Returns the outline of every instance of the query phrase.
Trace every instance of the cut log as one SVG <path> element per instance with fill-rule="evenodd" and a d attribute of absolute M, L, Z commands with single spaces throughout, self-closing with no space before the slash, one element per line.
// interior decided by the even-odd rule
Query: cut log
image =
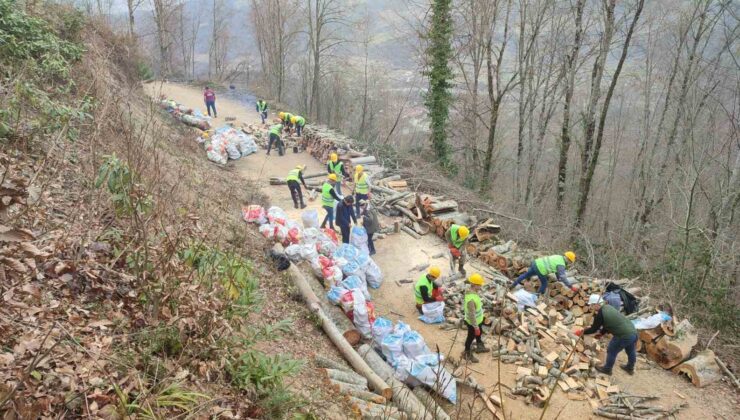
<path fill-rule="evenodd" d="M 714 352 L 710 350 L 704 350 L 695 357 L 677 366 L 673 370 L 675 373 L 684 374 L 688 376 L 692 384 L 698 387 L 704 387 L 721 379 L 722 375 L 719 366 L 716 362 Z"/>
<path fill-rule="evenodd" d="M 358 352 L 365 361 L 374 371 L 379 376 L 389 383 L 392 389 L 393 403 L 404 412 L 412 419 L 425 420 L 435 420 L 423 404 L 406 385 L 395 378 L 395 372 L 368 344 L 364 344 L 359 347 Z"/>
<path fill-rule="evenodd" d="M 328 368 L 323 369 L 325 375 L 330 379 L 336 381 L 343 382 L 349 384 L 358 385 L 363 387 L 367 387 L 367 379 L 353 372 L 349 372 L 341 370 L 336 370 Z"/>
<path fill-rule="evenodd" d="M 647 346 L 648 356 L 666 370 L 674 367 L 688 358 L 693 348 L 698 343 L 698 337 L 693 327 L 688 320 L 683 320 L 680 324 L 676 326 L 676 335 L 672 337 L 664 336 L 657 341 L 654 346 Z"/>
<path fill-rule="evenodd" d="M 383 397 L 360 387 L 349 384 L 343 382 L 331 381 L 332 387 L 338 392 L 364 400 L 370 402 L 378 404 L 386 404 L 387 400 Z"/>
<path fill-rule="evenodd" d="M 413 238 L 418 240 L 419 239 L 422 237 L 418 234 L 412 229 L 404 225 L 405 226 L 401 226 L 401 230 L 413 237 Z"/>
<path fill-rule="evenodd" d="M 440 407 L 428 391 L 424 390 L 420 385 L 414 388 L 413 392 L 417 397 L 422 404 L 427 408 L 428 412 L 432 414 L 436 420 L 450 420 L 450 416 Z"/>
<path fill-rule="evenodd" d="M 458 209 L 458 202 L 451 200 L 446 201 L 432 202 L 430 205 L 428 210 L 432 213 L 437 213 L 456 212 Z"/>
<path fill-rule="evenodd" d="M 314 359 L 317 365 L 322 368 L 328 368 L 337 370 L 341 370 L 349 372 L 354 372 L 350 368 L 345 365 L 341 363 L 325 357 L 318 355 L 314 355 Z"/>
<path fill-rule="evenodd" d="M 365 156 L 361 157 L 358 157 L 349 159 L 352 164 L 356 166 L 356 165 L 361 164 L 363 165 L 375 163 L 377 161 L 376 160 L 375 156 Z"/>
<path fill-rule="evenodd" d="M 320 304 L 318 299 L 301 272 L 295 265 L 291 263 L 288 270 L 294 284 L 301 294 L 309 309 L 317 315 L 325 332 L 335 346 L 342 355 L 357 372 L 367 379 L 373 390 L 387 399 L 391 398 L 393 392 L 387 383 L 376 374 L 365 361 L 352 347 L 339 330 L 331 319 L 325 313 Z M 281 244 L 276 244 L 275 249 L 282 254 L 283 250 Z"/>

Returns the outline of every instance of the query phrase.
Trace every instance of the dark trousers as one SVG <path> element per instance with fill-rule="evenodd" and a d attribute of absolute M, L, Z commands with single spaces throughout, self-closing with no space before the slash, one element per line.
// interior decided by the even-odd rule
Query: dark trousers
<path fill-rule="evenodd" d="M 607 356 L 604 368 L 608 370 L 611 370 L 616 360 L 616 358 L 620 351 L 624 350 L 628 357 L 627 369 L 633 369 L 636 362 L 636 349 L 637 335 L 635 334 L 627 338 L 621 338 L 613 337 L 609 343 L 607 349 Z"/>
<path fill-rule="evenodd" d="M 326 212 L 326 215 L 323 221 L 322 220 L 321 228 L 325 228 L 325 227 L 328 221 L 330 229 L 334 229 L 334 209 L 333 207 L 323 206 L 323 208 Z"/>
<path fill-rule="evenodd" d="M 376 253 L 376 252 L 373 241 L 373 237 L 374 233 L 368 233 L 368 244 L 369 254 L 372 255 Z"/>
<path fill-rule="evenodd" d="M 275 143 L 275 145 L 278 150 L 279 155 L 282 156 L 284 155 L 284 145 L 280 137 L 274 133 L 270 133 L 268 142 L 267 153 L 269 156 L 273 143 Z"/>
<path fill-rule="evenodd" d="M 513 287 L 519 284 L 530 277 L 535 275 L 539 278 L 540 282 L 540 287 L 538 291 L 539 294 L 543 294 L 546 290 L 548 285 L 548 281 L 547 277 L 540 274 L 537 268 L 535 263 L 533 262 L 530 267 L 528 271 L 519 276 L 513 284 L 512 287 Z"/>
<path fill-rule="evenodd" d="M 287 182 L 295 208 L 298 208 L 298 206 L 304 207 L 304 204 L 302 192 L 300 184 L 298 181 L 291 180 Z"/>
<path fill-rule="evenodd" d="M 211 109 L 213 112 L 213 116 L 216 117 L 217 117 L 216 109 L 215 105 L 215 101 L 211 102 L 206 102 L 206 104 L 208 116 L 211 116 Z"/>
<path fill-rule="evenodd" d="M 260 116 L 262 123 L 263 124 L 264 124 L 267 118 L 267 111 L 262 111 L 261 113 L 260 111 Z"/>
<path fill-rule="evenodd" d="M 300 137 L 302 132 L 303 126 L 296 124 L 296 135 Z"/>
<path fill-rule="evenodd" d="M 350 244 L 350 225 L 344 225 L 340 224 L 339 226 L 341 231 L 342 238 L 342 242 L 346 244 Z"/>
<path fill-rule="evenodd" d="M 360 200 L 368 200 L 368 194 L 355 193 L 355 199 L 356 213 L 360 215 Z"/>
<path fill-rule="evenodd" d="M 475 336 L 475 327 L 471 325 L 466 321 L 465 324 L 467 328 L 467 336 L 465 342 L 465 350 L 470 351 L 472 344 L 474 340 L 483 345 L 482 337 L 482 333 L 481 336 Z"/>

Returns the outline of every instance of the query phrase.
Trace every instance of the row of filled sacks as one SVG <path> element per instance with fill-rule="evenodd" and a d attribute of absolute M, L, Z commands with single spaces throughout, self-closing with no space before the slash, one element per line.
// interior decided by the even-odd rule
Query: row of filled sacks
<path fill-rule="evenodd" d="M 386 360 L 394 369 L 396 378 L 412 387 L 424 384 L 454 404 L 457 402 L 456 380 L 445 368 L 442 363 L 444 359 L 441 354 L 432 352 L 426 344 L 423 337 L 416 331 L 412 330 L 409 325 L 400 321 L 394 326 L 392 321 L 382 317 L 377 317 L 372 324 L 373 345 L 379 349 Z"/>
<path fill-rule="evenodd" d="M 197 110 L 190 108 L 171 99 L 163 99 L 159 101 L 160 108 L 161 107 L 167 111 L 175 118 L 186 124 L 200 129 L 204 131 L 210 129 L 210 118 L 204 115 Z"/>
<path fill-rule="evenodd" d="M 308 261 L 315 275 L 324 280 L 324 284 L 329 287 L 328 298 L 335 304 L 342 304 L 343 311 L 353 322 L 366 339 L 371 340 L 371 325 L 374 320 L 374 312 L 368 287 L 379 288 L 383 280 L 380 268 L 367 253 L 350 244 L 339 244 L 338 238 L 334 230 L 317 228 L 314 221 L 318 216 L 305 211 L 302 218 L 304 227 L 289 218 L 281 208 L 274 206 L 265 211 L 262 206 L 253 205 L 242 208 L 243 217 L 246 222 L 260 224 L 259 231 L 264 237 L 286 245 L 285 254 L 293 262 Z M 361 299 L 355 298 L 358 292 Z"/>
<path fill-rule="evenodd" d="M 228 159 L 237 160 L 241 158 L 257 152 L 258 148 L 257 144 L 252 136 L 230 126 L 225 126 L 216 130 L 213 134 L 204 133 L 196 140 L 200 143 L 203 143 L 206 149 L 208 159 L 219 164 L 226 164 Z"/>

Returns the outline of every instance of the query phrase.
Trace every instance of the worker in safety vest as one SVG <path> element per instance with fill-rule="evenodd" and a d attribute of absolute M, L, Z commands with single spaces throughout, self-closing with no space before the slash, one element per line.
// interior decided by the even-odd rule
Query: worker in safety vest
<path fill-rule="evenodd" d="M 441 271 L 439 267 L 433 266 L 429 268 L 427 273 L 422 274 L 415 284 L 415 295 L 416 307 L 420 314 L 423 314 L 422 305 L 426 303 L 430 303 L 443 300 L 441 292 L 437 292 L 440 290 L 440 285 L 435 281 L 441 276 Z"/>
<path fill-rule="evenodd" d="M 302 133 L 303 128 L 305 125 L 305 119 L 301 116 L 296 115 L 291 118 L 291 124 L 295 127 L 296 133 L 296 135 L 300 137 Z"/>
<path fill-rule="evenodd" d="M 362 165 L 358 165 L 355 167 L 354 182 L 354 188 L 355 200 L 357 204 L 357 210 L 359 213 L 359 206 L 360 201 L 368 201 L 370 196 L 370 187 L 369 178 Z"/>
<path fill-rule="evenodd" d="M 573 264 L 576 259 L 576 254 L 570 250 L 561 255 L 554 255 L 538 258 L 533 261 L 528 271 L 520 275 L 512 284 L 509 288 L 514 288 L 526 279 L 536 275 L 540 281 L 540 287 L 537 293 L 541 295 L 546 291 L 548 284 L 548 275 L 555 274 L 558 280 L 574 291 L 577 291 L 577 287 L 571 284 L 566 275 L 566 260 Z"/>
<path fill-rule="evenodd" d="M 285 126 L 288 128 L 292 127 L 291 119 L 293 118 L 293 114 L 285 112 L 283 112 L 279 114 L 280 118 Z"/>
<path fill-rule="evenodd" d="M 453 272 L 455 268 L 454 265 L 456 260 L 458 263 L 458 270 L 463 276 L 467 273 L 464 268 L 467 258 L 467 252 L 465 249 L 465 245 L 470 232 L 467 226 L 463 225 L 452 224 L 450 228 L 445 233 L 445 238 L 447 242 L 451 257 L 450 263 L 450 267 Z"/>
<path fill-rule="evenodd" d="M 607 355 L 605 364 L 602 366 L 596 366 L 595 369 L 600 372 L 607 375 L 611 375 L 613 366 L 620 351 L 624 350 L 628 358 L 628 363 L 619 367 L 630 375 L 633 375 L 636 362 L 636 345 L 638 336 L 634 325 L 626 316 L 610 305 L 603 305 L 603 300 L 600 295 L 594 294 L 590 296 L 588 303 L 595 314 L 591 327 L 585 330 L 581 329 L 577 330 L 574 334 L 580 337 L 584 334 L 592 334 L 597 333 L 597 337 L 605 333 L 609 333 L 613 336 L 607 348 Z"/>
<path fill-rule="evenodd" d="M 337 178 L 335 188 L 337 195 L 341 195 L 341 185 L 343 178 L 349 177 L 344 166 L 343 162 L 339 161 L 337 153 L 331 153 L 329 161 L 327 163 L 327 174 L 335 174 Z"/>
<path fill-rule="evenodd" d="M 260 116 L 263 125 L 264 124 L 267 118 L 269 108 L 267 103 L 263 99 L 259 99 L 256 103 L 256 109 Z"/>
<path fill-rule="evenodd" d="M 281 139 L 281 135 L 283 130 L 283 124 L 280 123 L 280 120 L 274 120 L 275 124 L 269 127 L 269 137 L 267 149 L 267 155 L 269 155 L 274 142 L 278 149 L 279 155 L 282 156 L 284 155 L 284 144 Z"/>
<path fill-rule="evenodd" d="M 337 183 L 337 178 L 336 174 L 329 174 L 325 182 L 322 187 L 322 195 L 321 193 L 322 206 L 326 212 L 326 215 L 320 227 L 324 229 L 328 221 L 329 227 L 334 231 L 334 211 L 335 201 L 341 201 L 342 198 L 337 193 L 334 188 Z"/>
<path fill-rule="evenodd" d="M 302 192 L 300 184 L 303 184 L 304 188 L 308 189 L 308 188 L 303 177 L 303 172 L 307 166 L 304 165 L 297 165 L 294 169 L 290 170 L 286 179 L 292 198 L 294 204 L 294 208 L 299 208 L 299 203 L 301 209 L 305 208 Z"/>
<path fill-rule="evenodd" d="M 475 353 L 482 353 L 490 351 L 485 346 L 482 339 L 481 327 L 484 322 L 484 315 L 481 298 L 478 294 L 484 282 L 483 278 L 479 273 L 474 273 L 468 278 L 469 288 L 466 292 L 464 298 L 464 320 L 467 327 L 467 334 L 464 351 L 462 357 L 463 360 L 475 363 L 479 361 L 473 353 L 472 346 L 473 341 L 476 341 Z"/>

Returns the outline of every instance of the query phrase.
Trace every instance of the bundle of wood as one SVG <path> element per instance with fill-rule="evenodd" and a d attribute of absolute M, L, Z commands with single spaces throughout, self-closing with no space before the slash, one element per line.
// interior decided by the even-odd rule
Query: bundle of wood
<path fill-rule="evenodd" d="M 399 411 L 396 407 L 392 406 L 384 396 L 371 392 L 368 387 L 368 383 L 367 379 L 358 374 L 342 363 L 317 355 L 315 360 L 320 369 L 324 381 L 329 385 L 337 392 L 343 395 L 352 408 L 355 415 L 359 418 L 369 418 L 402 419 L 406 418 L 405 414 Z"/>
<path fill-rule="evenodd" d="M 592 403 L 594 409 L 593 413 L 601 417 L 619 420 L 647 419 L 668 418 L 673 416 L 681 409 L 686 407 L 686 403 L 680 404 L 669 409 L 665 409 L 657 406 L 650 406 L 645 403 L 648 401 L 657 400 L 658 396 L 641 396 L 628 394 L 620 392 L 616 392 L 606 396 L 602 406 Z"/>

